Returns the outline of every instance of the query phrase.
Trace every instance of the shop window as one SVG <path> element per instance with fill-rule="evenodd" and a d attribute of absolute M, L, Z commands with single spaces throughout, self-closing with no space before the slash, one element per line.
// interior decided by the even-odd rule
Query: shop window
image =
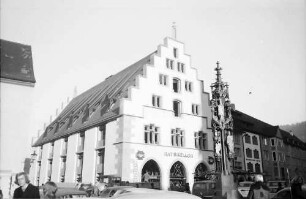
<path fill-rule="evenodd" d="M 159 96 L 153 95 L 152 98 L 152 106 L 160 108 L 161 106 L 161 97 Z"/>
<path fill-rule="evenodd" d="M 253 145 L 258 145 L 258 140 L 256 136 L 252 136 L 252 139 Z"/>
<path fill-rule="evenodd" d="M 199 105 L 195 104 L 192 104 L 192 114 L 197 115 L 199 115 Z"/>
<path fill-rule="evenodd" d="M 253 152 L 254 153 L 254 157 L 255 159 L 259 159 L 259 152 L 256 148 Z"/>
<path fill-rule="evenodd" d="M 174 61 L 170 59 L 166 59 L 166 66 L 168 69 L 172 69 L 173 71 L 173 67 Z"/>
<path fill-rule="evenodd" d="M 201 131 L 197 132 L 194 133 L 195 144 L 195 148 L 202 150 L 208 149 L 207 148 L 207 134 Z"/>
<path fill-rule="evenodd" d="M 247 148 L 246 151 L 246 155 L 248 158 L 252 158 L 252 150 L 249 148 Z"/>
<path fill-rule="evenodd" d="M 159 127 L 157 127 L 153 124 L 149 124 L 151 125 L 145 125 L 144 130 L 144 142 L 148 144 L 159 144 Z"/>
<path fill-rule="evenodd" d="M 174 116 L 176 117 L 180 117 L 181 113 L 181 102 L 179 101 L 173 101 L 173 106 Z"/>
<path fill-rule="evenodd" d="M 160 85 L 162 85 L 167 86 L 168 78 L 168 76 L 166 75 L 160 74 L 159 77 L 159 81 Z"/>
<path fill-rule="evenodd" d="M 180 91 L 180 80 L 176 78 L 173 78 L 173 90 L 175 93 L 179 93 Z"/>
<path fill-rule="evenodd" d="M 172 129 L 171 132 L 171 142 L 172 146 L 183 147 L 184 147 L 185 143 L 183 142 L 185 141 L 184 138 L 184 131 L 178 128 L 176 129 Z"/>

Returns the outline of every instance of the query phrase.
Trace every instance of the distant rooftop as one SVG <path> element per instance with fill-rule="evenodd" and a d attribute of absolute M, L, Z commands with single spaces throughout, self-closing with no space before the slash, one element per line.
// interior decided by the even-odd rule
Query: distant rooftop
<path fill-rule="evenodd" d="M 4 40 L 0 39 L 1 43 L 0 47 L 1 53 L 1 82 L 20 83 L 27 83 L 33 86 L 36 82 L 34 74 L 32 56 L 31 46 L 18 43 Z"/>

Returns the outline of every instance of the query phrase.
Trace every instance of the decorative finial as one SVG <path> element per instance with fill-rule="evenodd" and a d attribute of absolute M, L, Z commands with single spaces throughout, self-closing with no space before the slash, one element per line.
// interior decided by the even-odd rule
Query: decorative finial
<path fill-rule="evenodd" d="M 214 69 L 217 71 L 217 75 L 216 73 L 217 77 L 216 79 L 218 83 L 222 82 L 221 76 L 221 72 L 222 68 L 220 67 L 220 63 L 218 60 L 216 64 L 218 66 Z"/>
<path fill-rule="evenodd" d="M 176 30 L 176 22 L 173 22 L 172 27 L 173 34 L 173 38 L 176 39 L 176 35 L 177 37 L 176 33 L 177 35 Z"/>

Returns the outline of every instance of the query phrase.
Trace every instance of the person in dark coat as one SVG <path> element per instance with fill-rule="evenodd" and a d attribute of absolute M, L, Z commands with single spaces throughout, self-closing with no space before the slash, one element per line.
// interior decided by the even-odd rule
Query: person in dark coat
<path fill-rule="evenodd" d="M 28 198 L 39 199 L 40 197 L 39 191 L 38 187 L 35 186 L 31 184 L 30 183 L 28 175 L 24 172 L 19 172 L 21 173 L 16 174 L 16 177 L 15 184 L 19 185 L 21 187 L 16 188 L 14 192 L 13 198 Z"/>
<path fill-rule="evenodd" d="M 302 177 L 298 168 L 296 168 L 295 171 L 295 175 L 291 182 L 291 190 L 293 199 L 303 199 L 302 186 L 304 183 L 304 179 Z"/>

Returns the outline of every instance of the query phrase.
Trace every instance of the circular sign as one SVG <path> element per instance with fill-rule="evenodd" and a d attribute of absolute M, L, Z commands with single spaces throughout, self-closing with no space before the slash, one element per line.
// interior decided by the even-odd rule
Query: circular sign
<path fill-rule="evenodd" d="M 136 156 L 137 159 L 142 160 L 144 159 L 145 155 L 146 154 L 142 151 L 137 151 Z"/>
<path fill-rule="evenodd" d="M 208 162 L 209 164 L 213 164 L 214 162 L 214 158 L 210 156 L 208 158 Z"/>

